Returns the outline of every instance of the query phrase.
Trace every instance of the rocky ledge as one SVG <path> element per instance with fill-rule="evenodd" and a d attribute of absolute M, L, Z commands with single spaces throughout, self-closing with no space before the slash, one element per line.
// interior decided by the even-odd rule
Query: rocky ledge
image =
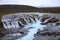
<path fill-rule="evenodd" d="M 60 25 L 58 26 L 52 26 L 44 28 L 45 29 L 41 31 L 39 28 L 38 32 L 34 35 L 34 39 L 32 40 L 60 40 Z"/>

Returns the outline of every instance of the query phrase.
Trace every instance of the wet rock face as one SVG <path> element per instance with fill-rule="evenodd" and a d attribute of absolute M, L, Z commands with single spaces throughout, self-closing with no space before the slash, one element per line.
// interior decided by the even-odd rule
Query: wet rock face
<path fill-rule="evenodd" d="M 18 27 L 22 28 L 26 25 L 31 24 L 33 24 L 37 22 L 37 20 L 41 20 L 40 21 L 42 25 L 47 25 L 49 23 L 53 23 L 59 22 L 59 18 L 52 17 L 49 15 L 44 15 L 40 16 L 39 14 L 17 14 L 15 15 L 6 15 L 2 17 L 2 22 L 5 29 L 16 28 L 20 28 Z M 59 23 L 56 24 L 58 25 Z M 10 26 L 10 27 L 9 28 L 9 26 Z"/>
<path fill-rule="evenodd" d="M 22 30 L 18 29 L 13 29 L 11 30 L 11 29 L 4 32 L 5 35 L 0 38 L 2 40 L 15 40 L 24 36 L 27 35 L 28 31 L 29 33 L 28 29 L 20 29 Z"/>
<path fill-rule="evenodd" d="M 59 18 L 52 17 L 47 15 L 43 15 L 41 19 L 42 20 L 40 20 L 42 25 L 46 25 L 50 23 L 52 23 L 53 26 L 54 24 L 55 22 L 57 26 L 58 25 L 60 24 L 58 23 L 60 20 Z"/>
<path fill-rule="evenodd" d="M 58 30 L 54 29 L 56 30 L 52 30 L 55 28 L 52 29 L 48 28 L 41 31 L 39 31 L 34 35 L 34 39 L 32 40 L 60 40 L 60 29 Z M 53 27 L 53 26 L 52 25 L 52 27 Z"/>
<path fill-rule="evenodd" d="M 36 22 L 36 20 L 37 19 L 39 15 L 33 14 L 19 14 L 13 15 L 14 14 L 10 15 L 6 15 L 2 17 L 2 20 L 1 20 L 5 29 L 16 28 L 20 28 L 18 27 L 22 28 L 26 25 L 31 24 L 34 22 Z M 34 18 L 36 17 L 36 19 Z M 10 27 L 9 28 L 9 26 L 10 26 Z"/>
<path fill-rule="evenodd" d="M 38 31 L 40 32 L 36 32 L 38 33 L 33 36 L 36 37 L 32 40 L 60 40 L 60 32 L 56 32 L 50 31 L 52 32 L 46 31 Z"/>
<path fill-rule="evenodd" d="M 41 25 L 47 25 L 47 27 L 45 27 L 42 31 L 40 30 L 41 31 L 37 30 L 39 31 L 34 35 L 34 39 L 32 40 L 60 40 L 60 19 L 56 17 L 53 17 L 44 15 L 43 17 L 42 15 L 41 21 Z"/>
<path fill-rule="evenodd" d="M 43 15 L 40 21 L 43 22 L 47 19 L 49 19 L 49 16 L 47 15 Z"/>
<path fill-rule="evenodd" d="M 24 25 L 28 25 L 27 24 L 23 18 L 20 18 L 19 21 L 21 21 Z"/>

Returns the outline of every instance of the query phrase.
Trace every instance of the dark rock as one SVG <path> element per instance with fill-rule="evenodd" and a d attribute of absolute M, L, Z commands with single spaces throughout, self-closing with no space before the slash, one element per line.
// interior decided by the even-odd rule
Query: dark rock
<path fill-rule="evenodd" d="M 43 25 L 47 25 L 47 23 L 42 22 L 39 24 Z"/>
<path fill-rule="evenodd" d="M 47 15 L 43 15 L 40 21 L 43 22 L 50 17 Z"/>
<path fill-rule="evenodd" d="M 52 23 L 59 22 L 59 19 L 57 18 L 53 18 L 49 20 L 48 19 L 47 23 Z"/>

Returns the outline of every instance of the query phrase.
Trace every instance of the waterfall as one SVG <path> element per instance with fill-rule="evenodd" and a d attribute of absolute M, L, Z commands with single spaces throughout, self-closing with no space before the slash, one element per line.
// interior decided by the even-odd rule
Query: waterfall
<path fill-rule="evenodd" d="M 24 19 L 27 24 L 28 26 L 29 24 L 29 23 L 24 17 Z"/>
<path fill-rule="evenodd" d="M 21 38 L 16 39 L 19 40 L 33 40 L 34 36 L 34 34 L 36 34 L 38 30 L 38 29 L 43 30 L 44 27 L 48 27 L 45 25 L 43 25 L 39 24 L 42 22 L 39 20 L 40 18 L 38 20 L 38 16 L 37 18 L 36 16 L 34 21 L 33 18 L 30 17 L 30 19 L 32 22 L 33 23 L 29 23 L 26 19 L 24 19 L 27 23 L 27 25 L 23 28 L 35 27 L 35 28 L 29 30 L 28 34 L 25 36 Z M 35 21 L 36 21 L 36 22 L 35 23 Z"/>
<path fill-rule="evenodd" d="M 40 30 L 43 30 L 44 29 L 44 27 L 50 26 L 49 25 L 43 25 L 41 23 L 43 23 L 41 20 L 43 18 L 42 16 L 44 15 L 42 13 L 39 15 L 39 13 L 38 14 L 33 14 L 31 13 L 31 14 L 27 13 L 27 15 L 24 14 L 21 15 L 20 13 L 15 15 L 14 14 L 9 16 L 9 15 L 6 16 L 6 15 L 2 17 L 2 22 L 3 22 L 3 25 L 5 29 L 9 29 L 9 28 L 15 28 L 15 26 L 18 26 L 16 24 L 18 24 L 19 25 L 20 24 L 20 27 L 25 26 L 22 29 L 26 28 L 27 29 L 30 28 L 28 34 L 20 38 L 19 38 L 15 40 L 33 40 L 34 37 L 34 34 L 36 34 L 39 28 Z M 46 23 L 48 21 L 53 18 L 51 17 L 45 20 L 44 18 L 44 23 Z M 10 25 L 8 25 L 7 21 L 13 22 L 14 21 L 14 23 L 12 23 L 13 26 Z M 17 19 L 15 17 L 12 18 L 12 16 L 17 16 Z M 24 24 L 22 21 L 24 20 L 26 24 Z M 34 18 L 30 17 L 34 15 Z M 19 20 L 19 18 L 23 18 Z M 30 15 L 30 16 L 27 16 L 27 15 Z M 30 28 L 30 27 L 33 27 L 33 28 Z M 18 22 L 16 23 L 17 20 Z M 18 17 L 17 15 L 19 15 Z M 13 21 L 11 21 L 13 19 Z M 4 22 L 6 22 L 5 24 Z M 15 22 L 16 24 L 14 24 Z M 60 16 L 60 15 L 58 14 Z M 22 20 L 22 19 L 24 19 Z M 7 26 L 6 25 L 7 24 Z M 45 14 L 44 14 L 45 15 Z M 56 14 L 57 15 L 57 14 Z M 48 15 L 49 16 L 49 15 Z M 53 16 L 53 15 L 52 15 Z M 45 16 L 46 17 L 46 16 Z"/>
<path fill-rule="evenodd" d="M 20 24 L 24 26 L 25 26 L 20 20 L 19 22 Z"/>
<path fill-rule="evenodd" d="M 30 18 L 33 24 L 34 23 L 36 22 L 31 18 Z"/>

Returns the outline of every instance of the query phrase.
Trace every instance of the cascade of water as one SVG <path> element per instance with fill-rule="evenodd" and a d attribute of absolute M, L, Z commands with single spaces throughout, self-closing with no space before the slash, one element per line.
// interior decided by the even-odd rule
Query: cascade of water
<path fill-rule="evenodd" d="M 33 24 L 34 23 L 36 22 L 31 18 L 30 18 Z"/>
<path fill-rule="evenodd" d="M 38 20 L 38 17 L 35 17 L 35 20 L 33 20 L 33 18 L 30 18 L 33 23 L 32 24 L 28 22 L 27 22 L 26 18 L 25 21 L 28 23 L 27 26 L 25 26 L 25 28 L 29 28 L 29 27 L 35 27 L 35 28 L 29 30 L 29 33 L 25 36 L 16 40 L 33 40 L 34 37 L 34 34 L 36 34 L 38 29 L 40 29 L 43 30 L 44 27 L 46 27 L 46 25 L 42 25 L 40 24 L 41 23 L 40 20 Z M 29 26 L 28 24 L 30 24 Z M 40 19 L 40 18 L 39 18 Z M 36 21 L 36 22 L 35 22 Z"/>
<path fill-rule="evenodd" d="M 19 22 L 20 24 L 24 26 L 25 26 L 20 20 Z"/>
<path fill-rule="evenodd" d="M 24 19 L 27 24 L 28 26 L 29 24 L 29 23 L 24 17 Z"/>
<path fill-rule="evenodd" d="M 27 20 L 29 24 L 30 22 L 30 18 L 28 16 Z"/>

